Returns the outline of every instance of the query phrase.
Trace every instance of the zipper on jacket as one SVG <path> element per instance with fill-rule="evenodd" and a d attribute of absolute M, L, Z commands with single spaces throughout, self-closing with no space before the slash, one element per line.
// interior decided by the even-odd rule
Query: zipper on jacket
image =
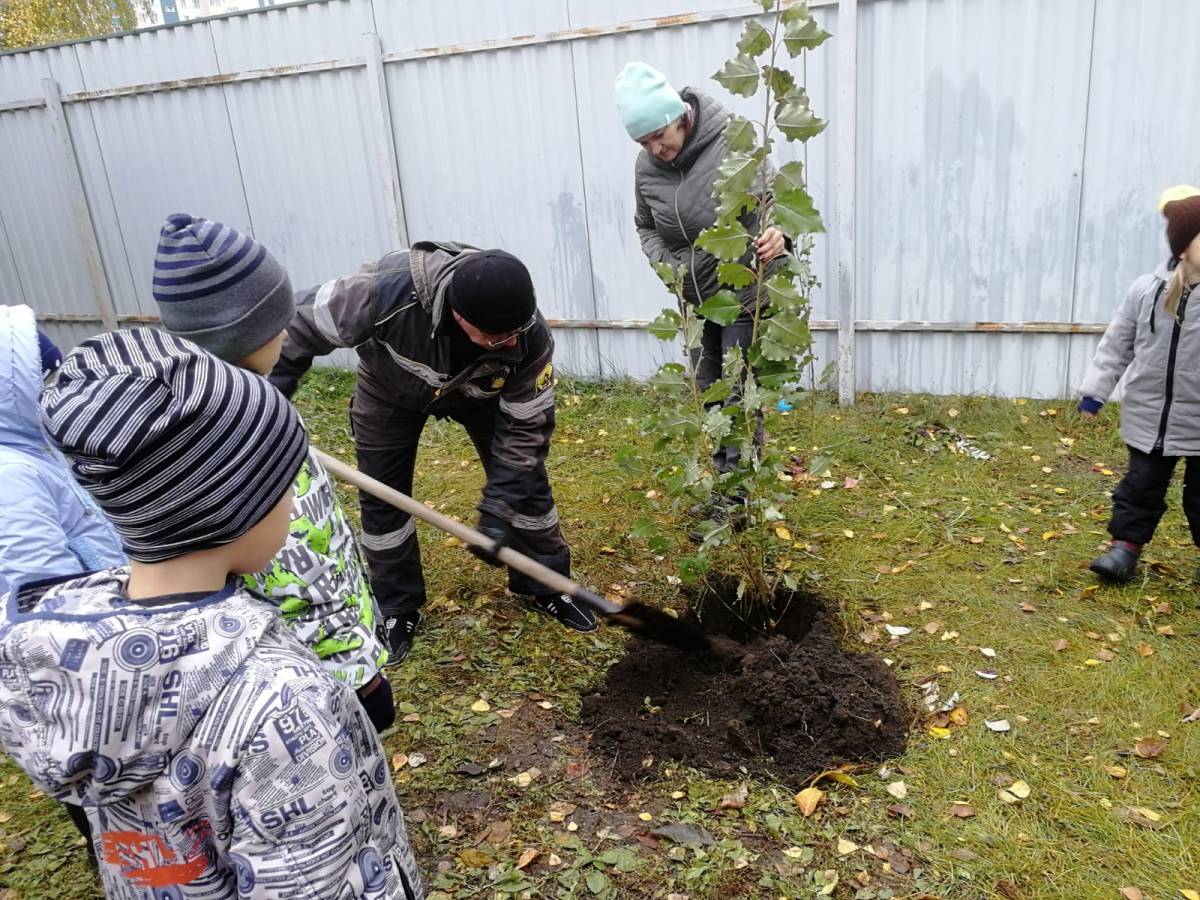
<path fill-rule="evenodd" d="M 400 876 L 406 900 L 416 900 L 416 895 L 411 885 L 403 866 L 397 862 L 397 870 Z"/>
<path fill-rule="evenodd" d="M 1181 297 L 1177 314 L 1174 321 L 1168 358 L 1164 396 L 1164 403 L 1160 419 L 1159 428 L 1154 450 L 1159 451 L 1163 450 L 1170 409 L 1173 402 L 1173 392 L 1176 360 L 1178 347 L 1187 304 L 1191 293 L 1190 289 Z"/>
<path fill-rule="evenodd" d="M 680 214 L 678 204 L 678 196 L 684 181 L 684 174 L 677 164 L 672 162 L 673 166 L 679 175 L 679 182 L 674 191 L 673 203 L 677 224 L 683 237 L 688 241 L 690 256 L 689 272 L 696 295 L 696 304 L 703 302 L 695 272 L 695 257 L 696 251 L 694 242 L 689 239 Z"/>

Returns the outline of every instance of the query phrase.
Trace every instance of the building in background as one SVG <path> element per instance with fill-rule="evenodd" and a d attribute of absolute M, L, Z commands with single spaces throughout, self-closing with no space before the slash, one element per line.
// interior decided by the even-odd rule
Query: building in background
<path fill-rule="evenodd" d="M 152 0 L 148 4 L 136 5 L 139 28 L 162 24 L 173 24 L 183 21 L 273 6 L 282 0 Z"/>

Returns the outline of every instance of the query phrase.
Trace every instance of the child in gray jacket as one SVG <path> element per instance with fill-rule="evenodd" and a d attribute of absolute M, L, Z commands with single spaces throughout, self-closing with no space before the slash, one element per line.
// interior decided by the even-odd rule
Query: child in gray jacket
<path fill-rule="evenodd" d="M 1200 375 L 1194 363 L 1200 355 L 1200 300 L 1193 300 L 1189 317 L 1189 301 L 1200 278 L 1200 188 L 1181 186 L 1164 191 L 1160 206 L 1165 217 L 1171 258 L 1152 273 L 1136 279 L 1101 341 L 1081 387 L 1080 414 L 1094 418 L 1123 375 L 1127 373 L 1121 409 L 1121 435 L 1130 452 L 1129 470 L 1113 493 L 1113 512 L 1108 528 L 1112 538 L 1110 548 L 1089 566 L 1105 580 L 1122 583 L 1132 580 L 1143 545 L 1149 542 L 1166 508 L 1165 497 L 1178 458 L 1186 459 L 1183 504 L 1194 542 L 1200 547 Z"/>
<path fill-rule="evenodd" d="M 105 894 L 111 900 L 278 900 L 303 897 L 367 900 L 420 900 L 422 889 L 381 743 L 350 687 L 324 668 L 267 603 L 249 592 L 238 577 L 266 566 L 284 544 L 291 520 L 294 480 L 309 450 L 303 425 L 289 403 L 260 376 L 226 364 L 192 344 L 151 328 L 92 337 L 70 354 L 55 385 L 42 399 L 42 420 L 51 439 L 71 458 L 73 472 L 117 528 L 132 563 L 78 577 L 18 586 L 9 596 L 0 633 L 0 738 L 4 750 L 44 792 L 85 810 L 95 839 Z"/>

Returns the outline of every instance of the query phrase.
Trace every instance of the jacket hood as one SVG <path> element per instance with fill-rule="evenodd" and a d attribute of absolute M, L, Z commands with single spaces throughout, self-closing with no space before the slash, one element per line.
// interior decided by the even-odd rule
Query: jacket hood
<path fill-rule="evenodd" d="M 469 253 L 476 252 L 479 248 L 464 243 L 445 241 L 423 241 L 413 244 L 410 259 L 410 266 L 418 300 L 432 318 L 433 336 L 441 332 L 446 303 L 446 292 L 454 272 L 465 260 Z"/>
<path fill-rule="evenodd" d="M 11 306 L 0 306 L 0 425 L 0 444 L 41 449 L 47 445 L 40 426 L 39 400 L 42 386 L 40 356 L 37 339 L 36 319 L 32 309 L 23 305 Z"/>
<path fill-rule="evenodd" d="M 221 591 L 193 602 L 140 605 L 126 599 L 128 569 L 117 568 L 68 579 L 27 585 L 9 595 L 4 624 L 0 626 L 0 738 L 44 792 L 90 805 L 123 799 L 169 771 L 169 777 L 186 785 L 197 776 L 197 762 L 186 749 L 191 737 L 216 701 L 215 715 L 228 715 L 227 700 L 218 696 L 275 621 L 272 608 L 252 600 L 232 582 Z"/>
<path fill-rule="evenodd" d="M 664 169 L 689 168 L 698 156 L 714 141 L 721 138 L 730 114 L 720 103 L 705 93 L 689 87 L 681 90 L 681 98 L 696 111 L 696 119 L 692 133 L 687 139 L 677 157 L 667 163 L 647 154 L 652 164 Z"/>

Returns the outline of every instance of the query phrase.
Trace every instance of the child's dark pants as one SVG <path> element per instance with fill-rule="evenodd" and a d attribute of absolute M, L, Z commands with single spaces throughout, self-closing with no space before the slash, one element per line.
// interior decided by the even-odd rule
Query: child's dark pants
<path fill-rule="evenodd" d="M 1151 539 L 1157 525 L 1166 510 L 1165 498 L 1173 472 L 1180 457 L 1164 456 L 1159 450 L 1148 454 L 1129 446 L 1130 460 L 1128 472 L 1113 492 L 1113 510 L 1108 529 L 1114 539 L 1139 544 L 1147 544 Z M 1185 457 L 1185 473 L 1183 495 L 1183 508 L 1195 543 L 1200 547 L 1200 457 Z"/>

